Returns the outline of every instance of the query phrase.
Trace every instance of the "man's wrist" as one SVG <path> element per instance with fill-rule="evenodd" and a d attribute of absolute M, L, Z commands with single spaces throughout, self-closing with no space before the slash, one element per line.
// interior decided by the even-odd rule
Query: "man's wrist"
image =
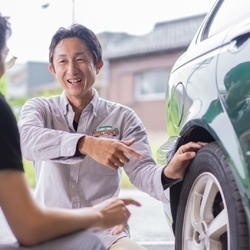
<path fill-rule="evenodd" d="M 86 135 L 85 135 L 79 139 L 76 147 L 76 154 L 78 151 L 80 155 L 86 155 L 86 152 L 84 150 L 84 145 L 86 137 Z"/>
<path fill-rule="evenodd" d="M 175 184 L 183 180 L 181 179 L 183 178 L 176 178 L 178 179 L 168 178 L 170 177 L 166 176 L 165 171 L 167 167 L 168 166 L 165 166 L 162 171 L 161 179 L 163 187 L 164 191 L 165 190 Z"/>

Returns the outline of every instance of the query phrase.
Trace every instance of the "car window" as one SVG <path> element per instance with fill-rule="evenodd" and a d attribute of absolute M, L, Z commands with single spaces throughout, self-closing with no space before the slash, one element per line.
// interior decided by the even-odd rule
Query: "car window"
<path fill-rule="evenodd" d="M 207 33 L 206 31 L 206 35 L 203 38 L 203 40 L 212 36 L 236 23 L 241 19 L 247 14 L 250 12 L 249 8 L 246 8 L 246 6 L 249 6 L 249 0 L 227 0 L 223 1 L 220 1 L 221 5 L 220 6 L 217 10 L 215 9 L 216 13 L 211 16 L 212 20 L 213 21 L 208 22 L 210 27 L 206 27 Z"/>

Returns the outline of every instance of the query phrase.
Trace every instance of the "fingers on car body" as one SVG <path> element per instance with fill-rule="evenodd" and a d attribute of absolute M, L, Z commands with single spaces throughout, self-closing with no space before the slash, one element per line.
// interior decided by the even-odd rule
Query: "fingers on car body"
<path fill-rule="evenodd" d="M 179 147 L 179 148 L 176 152 L 171 160 L 168 164 L 167 168 L 165 168 L 164 172 L 165 176 L 172 179 L 176 179 L 183 178 L 188 167 L 192 159 L 196 156 L 196 152 L 200 149 L 205 145 L 208 143 L 200 142 L 190 142 L 185 144 Z"/>
<path fill-rule="evenodd" d="M 181 146 L 180 147 L 177 151 L 176 153 L 179 154 L 177 153 L 183 154 L 187 152 L 196 152 L 205 145 L 208 143 L 200 142 L 190 142 L 185 144 L 184 144 Z"/>

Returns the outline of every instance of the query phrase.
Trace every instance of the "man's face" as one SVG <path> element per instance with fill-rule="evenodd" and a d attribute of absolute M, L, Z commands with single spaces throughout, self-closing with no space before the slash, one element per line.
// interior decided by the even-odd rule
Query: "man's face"
<path fill-rule="evenodd" d="M 68 98 L 72 103 L 75 100 L 91 100 L 93 94 L 92 90 L 96 77 L 96 75 L 99 71 L 103 64 L 102 60 L 96 66 L 93 61 L 93 56 L 87 47 L 84 42 L 79 39 L 80 38 L 67 38 L 63 40 L 56 46 L 53 58 L 53 65 L 54 66 L 50 65 L 49 69 L 55 76 L 65 91 Z"/>

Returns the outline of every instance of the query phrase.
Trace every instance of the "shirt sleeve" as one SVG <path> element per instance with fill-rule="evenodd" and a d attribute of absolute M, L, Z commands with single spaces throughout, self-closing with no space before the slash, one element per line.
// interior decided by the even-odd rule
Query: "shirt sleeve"
<path fill-rule="evenodd" d="M 161 201 L 165 203 L 169 202 L 168 198 L 165 193 L 162 181 L 162 176 L 163 166 L 157 165 L 154 160 L 152 154 L 146 131 L 145 127 L 138 116 L 132 111 L 130 112 L 128 111 L 124 116 L 124 123 L 123 121 L 124 128 L 121 132 L 122 136 L 121 140 L 129 140 L 135 137 L 135 142 L 130 146 L 135 150 L 141 154 L 143 159 L 139 160 L 135 159 L 132 157 L 128 163 L 124 165 L 124 169 L 133 185 L 140 190 Z"/>
<path fill-rule="evenodd" d="M 165 189 L 169 188 L 173 185 L 183 180 L 181 179 L 183 178 L 177 179 L 172 179 L 165 176 L 164 171 L 164 169 L 168 166 L 165 166 L 162 171 L 161 178 L 162 185 L 164 190 L 167 190 Z"/>
<path fill-rule="evenodd" d="M 22 108 L 18 124 L 21 137 L 21 142 L 22 150 L 23 154 L 26 159 L 34 161 L 38 161 L 51 160 L 67 164 L 71 164 L 81 162 L 85 156 L 76 154 L 76 146 L 80 138 L 84 136 L 83 134 L 73 133 L 63 130 L 63 125 L 61 130 L 52 128 L 56 118 L 51 116 L 54 115 L 51 111 L 52 107 L 47 103 L 45 99 L 39 98 L 34 98 L 27 101 Z"/>
<path fill-rule="evenodd" d="M 7 103 L 4 99 L 4 97 L 0 95 L 0 136 L 0 170 L 5 169 L 13 169 L 23 171 L 22 157 L 21 153 L 20 144 L 20 138 L 15 117 L 11 109 Z"/>

